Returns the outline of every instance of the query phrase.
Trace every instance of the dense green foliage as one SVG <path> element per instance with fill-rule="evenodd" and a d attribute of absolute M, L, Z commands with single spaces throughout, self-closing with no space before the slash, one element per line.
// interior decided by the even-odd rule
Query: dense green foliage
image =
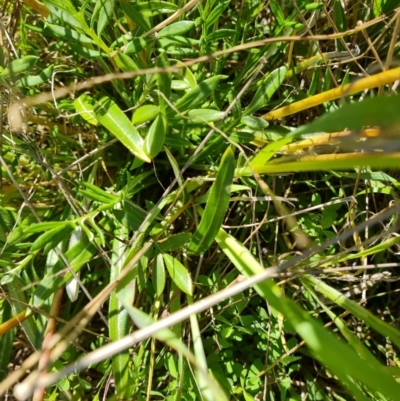
<path fill-rule="evenodd" d="M 21 399 L 33 395 L 35 400 L 304 400 L 395 400 L 400 391 L 400 364 L 397 354 L 400 343 L 396 281 L 397 277 L 399 189 L 398 181 L 400 98 L 396 93 L 400 72 L 395 68 L 399 50 L 397 39 L 400 15 L 397 1 L 328 1 L 194 0 L 190 1 L 45 0 L 3 5 L 3 15 L 8 15 L 7 38 L 0 52 L 0 74 L 2 117 L 2 193 L 0 209 L 0 380 L 0 396 L 14 392 Z M 244 278 L 262 274 L 265 279 L 248 285 Z M 22 385 L 15 386 L 27 369 L 33 371 Z"/>

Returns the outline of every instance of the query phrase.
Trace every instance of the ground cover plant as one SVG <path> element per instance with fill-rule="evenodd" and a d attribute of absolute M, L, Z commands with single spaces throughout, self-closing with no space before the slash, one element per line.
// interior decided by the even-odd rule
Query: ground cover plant
<path fill-rule="evenodd" d="M 0 327 L 0 396 L 5 399 L 64 400 L 396 400 L 400 393 L 398 264 L 399 164 L 400 82 L 399 47 L 400 11 L 398 1 L 225 0 L 158 1 L 90 0 L 3 1 L 1 8 L 0 80 L 1 84 Z"/>

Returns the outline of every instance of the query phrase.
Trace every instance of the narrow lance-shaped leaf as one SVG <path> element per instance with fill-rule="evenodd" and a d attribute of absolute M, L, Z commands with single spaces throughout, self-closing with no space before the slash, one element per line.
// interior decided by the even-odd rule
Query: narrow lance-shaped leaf
<path fill-rule="evenodd" d="M 184 96 L 175 103 L 175 107 L 181 112 L 191 109 L 203 104 L 204 100 L 215 90 L 218 84 L 221 79 L 226 77 L 222 75 L 218 75 L 205 80 L 192 89 L 187 92 Z"/>
<path fill-rule="evenodd" d="M 211 12 L 207 18 L 205 22 L 206 27 L 208 28 L 212 26 L 218 19 L 223 13 L 226 8 L 229 4 L 230 0 L 224 2 L 216 3 Z"/>
<path fill-rule="evenodd" d="M 165 97 L 165 98 L 170 99 L 171 93 L 171 74 L 165 73 L 157 73 L 157 83 L 158 89 Z M 169 68 L 169 62 L 165 51 L 162 51 L 157 59 L 156 64 L 157 68 Z M 164 98 L 163 96 L 159 95 L 159 104 L 162 110 L 165 111 L 168 105 Z"/>
<path fill-rule="evenodd" d="M 164 261 L 168 271 L 171 278 L 178 288 L 188 295 L 192 295 L 193 287 L 191 278 L 189 273 L 186 267 L 175 258 L 168 254 L 163 254 Z"/>
<path fill-rule="evenodd" d="M 191 251 L 198 254 L 202 254 L 208 249 L 215 238 L 220 228 L 229 204 L 230 196 L 230 187 L 233 180 L 235 165 L 234 155 L 232 150 L 229 146 L 223 155 L 216 179 L 211 188 L 207 203 L 200 223 L 196 231 L 188 248 Z"/>
<path fill-rule="evenodd" d="M 98 121 L 112 133 L 125 146 L 136 156 L 140 159 L 146 162 L 150 162 L 151 160 L 144 150 L 144 142 L 139 133 L 123 112 L 112 100 L 107 97 L 103 97 L 99 102 L 95 108 L 96 117 Z"/>
<path fill-rule="evenodd" d="M 10 360 L 13 353 L 13 343 L 18 330 L 12 329 L 5 333 L 0 336 L 0 355 L 2 355 L 2 358 L 0 358 L 0 381 L 3 381 L 7 375 Z M 8 302 L 4 302 L 2 309 L 2 322 L 5 322 L 12 317 L 12 313 L 10 304 Z"/>
<path fill-rule="evenodd" d="M 47 231 L 57 227 L 61 228 L 65 226 L 65 222 L 60 222 L 56 221 L 58 222 L 45 222 L 41 223 L 33 224 L 28 227 L 24 228 L 24 233 L 27 234 L 36 233 L 44 231 Z"/>
<path fill-rule="evenodd" d="M 96 196 L 100 197 L 99 198 L 99 202 L 115 202 L 119 200 L 121 198 L 117 195 L 115 195 L 105 191 L 96 185 L 89 182 L 81 181 L 80 184 L 86 188 L 92 193 L 92 197 L 96 200 Z"/>
<path fill-rule="evenodd" d="M 52 75 L 54 70 L 54 65 L 50 65 L 50 66 L 43 70 L 37 75 L 33 76 L 29 76 L 23 77 L 16 82 L 17 86 L 29 86 L 31 87 L 40 85 L 46 82 L 48 82 Z"/>
<path fill-rule="evenodd" d="M 68 296 L 71 302 L 73 302 L 77 300 L 79 293 L 79 283 L 74 277 L 66 284 L 65 288 Z M 72 233 L 70 239 L 68 247 L 70 249 L 78 242 L 82 239 L 82 228 L 79 226 L 77 226 Z M 79 278 L 79 271 L 77 274 Z"/>
<path fill-rule="evenodd" d="M 98 122 L 95 115 L 94 108 L 94 107 L 89 96 L 85 94 L 83 94 L 76 99 L 74 100 L 74 104 L 75 110 L 79 113 L 81 117 L 91 124 L 97 126 Z"/>
<path fill-rule="evenodd" d="M 223 117 L 225 113 L 226 112 L 210 109 L 193 109 L 188 112 L 188 116 L 194 119 L 191 121 L 202 122 L 213 122 L 217 121 Z"/>
<path fill-rule="evenodd" d="M 99 16 L 97 20 L 97 35 L 100 36 L 102 32 L 107 25 L 113 14 L 114 9 L 115 5 L 115 0 L 101 0 L 96 2 L 96 8 L 99 3 L 100 5 Z"/>
<path fill-rule="evenodd" d="M 138 26 L 145 31 L 147 31 L 151 29 L 148 18 L 144 18 L 141 13 L 139 8 L 138 5 L 131 2 L 127 2 L 123 1 L 119 3 L 124 13 Z"/>
<path fill-rule="evenodd" d="M 175 23 L 174 23 L 162 29 L 158 34 L 158 38 L 170 36 L 174 36 L 181 35 L 185 33 L 193 27 L 194 27 L 195 23 L 194 21 L 180 21 Z"/>
<path fill-rule="evenodd" d="M 74 230 L 74 225 L 71 223 L 67 223 L 56 227 L 46 232 L 37 238 L 30 248 L 32 252 L 36 251 L 46 246 L 46 249 L 49 250 L 53 248 L 63 240 L 67 236 Z"/>
<path fill-rule="evenodd" d="M 90 49 L 85 47 L 83 47 L 79 44 L 75 43 L 69 43 L 70 48 L 75 52 L 85 58 L 89 59 L 93 59 L 101 57 L 108 57 L 108 55 L 102 51 Z"/>
<path fill-rule="evenodd" d="M 157 255 L 154 259 L 152 273 L 152 278 L 153 286 L 158 297 L 159 296 L 163 293 L 165 287 L 166 279 L 165 271 L 165 267 L 162 254 L 157 254 Z"/>
<path fill-rule="evenodd" d="M 182 232 L 175 234 L 171 235 L 167 238 L 159 241 L 156 244 L 159 249 L 163 252 L 171 252 L 177 250 L 181 248 L 187 243 L 188 243 L 191 237 L 191 234 L 187 232 Z"/>
<path fill-rule="evenodd" d="M 155 40 L 152 38 L 145 38 L 139 37 L 141 38 L 135 38 L 131 39 L 124 49 L 124 53 L 127 54 L 136 54 L 138 53 L 145 48 Z"/>
<path fill-rule="evenodd" d="M 135 125 L 143 124 L 143 123 L 154 120 L 159 114 L 161 109 L 157 106 L 148 104 L 150 105 L 145 105 L 138 108 L 137 108 L 133 114 L 132 119 L 132 123 Z"/>
<path fill-rule="evenodd" d="M 253 113 L 258 110 L 267 105 L 272 96 L 280 86 L 284 80 L 286 75 L 287 69 L 285 66 L 283 66 L 273 71 L 264 79 L 262 83 L 258 89 L 251 102 L 244 112 L 244 115 L 248 115 Z"/>
<path fill-rule="evenodd" d="M 70 28 L 51 24 L 46 24 L 46 28 L 43 30 L 43 34 L 55 37 L 62 39 L 67 42 L 68 41 L 73 40 L 80 43 L 95 44 L 93 40 L 87 36 L 76 31 Z"/>
<path fill-rule="evenodd" d="M 69 24 L 74 27 L 79 29 L 83 29 L 87 27 L 84 19 L 82 14 L 79 13 L 75 8 L 71 0 L 43 0 L 44 5 L 49 9 L 49 11 L 61 20 Z"/>
<path fill-rule="evenodd" d="M 19 73 L 25 71 L 29 69 L 35 65 L 39 59 L 39 57 L 35 56 L 26 56 L 22 58 L 14 60 L 5 68 L 0 72 L 0 77 L 5 77 L 11 75 L 9 74 L 14 74 Z"/>
<path fill-rule="evenodd" d="M 166 134 L 167 130 L 167 120 L 161 113 L 153 122 L 150 127 L 149 131 L 145 139 L 145 149 L 150 158 L 154 158 L 161 150 L 164 144 Z"/>

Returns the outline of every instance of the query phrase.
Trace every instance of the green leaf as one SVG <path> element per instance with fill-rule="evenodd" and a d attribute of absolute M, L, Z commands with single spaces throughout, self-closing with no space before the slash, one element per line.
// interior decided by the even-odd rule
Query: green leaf
<path fill-rule="evenodd" d="M 142 14 L 143 15 L 147 17 L 152 17 L 161 14 L 168 13 L 172 13 L 178 10 L 179 6 L 172 3 L 167 2 L 163 1 L 145 1 L 147 2 L 142 2 L 137 4 L 138 7 Z"/>
<path fill-rule="evenodd" d="M 175 107 L 181 112 L 185 111 L 189 109 L 193 109 L 198 106 L 203 104 L 205 99 L 215 90 L 220 80 L 227 77 L 222 75 L 218 75 L 205 80 L 190 90 L 180 99 L 175 103 Z"/>
<path fill-rule="evenodd" d="M 190 88 L 190 84 L 187 82 L 183 80 L 172 80 L 171 84 L 171 88 L 174 90 L 180 91 L 181 90 L 186 90 Z"/>
<path fill-rule="evenodd" d="M 213 24 L 217 21 L 229 4 L 231 0 L 227 0 L 227 1 L 219 3 L 220 4 L 216 3 L 211 12 L 207 18 L 205 22 L 205 25 L 207 29 Z"/>
<path fill-rule="evenodd" d="M 245 116 L 246 115 L 252 114 L 267 105 L 272 96 L 280 86 L 284 80 L 286 75 L 287 69 L 285 66 L 283 66 L 271 72 L 262 82 L 251 102 L 244 112 Z"/>
<path fill-rule="evenodd" d="M 191 234 L 187 232 L 180 232 L 182 233 L 174 234 L 165 239 L 156 242 L 156 244 L 161 251 L 162 252 L 169 252 L 177 250 L 184 247 L 183 246 L 190 240 L 191 236 Z"/>
<path fill-rule="evenodd" d="M 195 25 L 195 21 L 178 21 L 180 22 L 172 23 L 173 24 L 167 26 L 160 31 L 158 33 L 158 38 L 181 35 L 185 33 L 191 29 Z"/>
<path fill-rule="evenodd" d="M 322 2 L 313 2 L 315 3 L 310 3 L 305 5 L 305 9 L 308 10 L 315 10 L 320 9 L 324 7 L 324 3 Z"/>
<path fill-rule="evenodd" d="M 145 149 L 150 158 L 156 157 L 158 153 L 162 150 L 164 143 L 167 130 L 167 121 L 165 117 L 161 114 L 156 118 L 151 125 L 148 133 L 145 139 Z"/>
<path fill-rule="evenodd" d="M 130 2 L 121 1 L 120 5 L 122 9 L 131 20 L 145 32 L 150 30 L 151 28 L 148 18 L 144 18 L 138 5 Z"/>
<path fill-rule="evenodd" d="M 124 50 L 124 54 L 136 54 L 138 53 L 152 43 L 154 39 L 148 37 L 144 38 L 140 37 L 141 38 L 134 38 L 131 40 L 129 42 L 126 46 Z"/>
<path fill-rule="evenodd" d="M 39 250 L 45 247 L 49 250 L 55 247 L 63 240 L 70 235 L 74 228 L 74 224 L 64 222 L 63 224 L 48 231 L 39 236 L 34 242 L 31 247 L 31 252 Z"/>
<path fill-rule="evenodd" d="M 238 31 L 231 29 L 221 29 L 209 34 L 206 39 L 207 41 L 208 42 L 213 42 L 219 40 L 223 40 L 231 37 L 235 37 L 238 33 Z"/>
<path fill-rule="evenodd" d="M 77 113 L 79 113 L 82 118 L 91 124 L 97 126 L 98 122 L 95 115 L 93 101 L 88 95 L 84 94 L 83 94 L 74 100 L 74 106 Z"/>
<path fill-rule="evenodd" d="M 60 20 L 65 22 L 76 28 L 81 29 L 85 28 L 86 24 L 82 16 L 78 13 L 73 4 L 70 0 L 43 0 L 44 5 L 48 8 L 50 12 L 60 19 Z"/>
<path fill-rule="evenodd" d="M 377 17 L 383 14 L 388 14 L 395 9 L 399 5 L 398 0 L 375 0 L 373 9 L 374 11 L 374 15 Z"/>
<path fill-rule="evenodd" d="M 36 233 L 50 230 L 57 227 L 61 228 L 66 224 L 63 222 L 43 222 L 45 223 L 41 223 L 33 224 L 28 227 L 24 228 L 25 234 Z"/>
<path fill-rule="evenodd" d="M 179 165 L 177 161 L 173 155 L 166 146 L 164 149 L 167 155 L 169 161 L 172 167 L 174 174 L 175 177 L 177 178 L 179 186 L 182 187 L 183 185 L 183 181 L 181 176 L 180 175 L 180 169 Z"/>
<path fill-rule="evenodd" d="M 23 86 L 32 87 L 40 85 L 48 82 L 52 75 L 54 70 L 54 65 L 51 65 L 45 69 L 41 71 L 41 73 L 35 76 L 30 76 L 24 77 L 18 80 L 17 82 L 17 86 Z"/>
<path fill-rule="evenodd" d="M 154 105 L 145 105 L 136 109 L 132 117 L 132 123 L 135 125 L 143 124 L 143 123 L 154 120 L 159 114 L 160 113 L 160 109 L 158 106 Z"/>
<path fill-rule="evenodd" d="M 114 59 L 118 67 L 125 72 L 137 71 L 139 68 L 135 61 L 127 55 L 123 53 L 118 53 Z"/>
<path fill-rule="evenodd" d="M 79 55 L 85 58 L 92 59 L 103 57 L 107 57 L 109 56 L 105 53 L 100 51 L 87 48 L 82 46 L 82 45 L 74 43 L 69 43 L 70 48 Z"/>
<path fill-rule="evenodd" d="M 164 262 L 162 254 L 157 254 L 157 255 L 154 259 L 152 273 L 152 280 L 153 286 L 158 297 L 159 296 L 163 293 L 163 292 L 165 288 L 166 279 Z"/>
<path fill-rule="evenodd" d="M 65 288 L 67 295 L 71 302 L 75 302 L 78 298 L 79 292 L 79 282 L 73 277 L 67 284 L 66 282 Z M 82 235 L 83 231 L 80 226 L 76 226 L 71 234 L 71 236 L 68 245 L 68 249 L 70 249 L 77 243 L 82 239 Z M 49 252 L 48 257 L 46 262 L 46 266 L 48 269 L 52 269 L 58 260 L 59 258 L 57 254 L 54 249 Z"/>
<path fill-rule="evenodd" d="M 286 21 L 285 16 L 283 12 L 278 3 L 274 0 L 272 0 L 270 4 L 271 10 L 277 21 L 281 26 L 285 24 Z"/>
<path fill-rule="evenodd" d="M 136 156 L 140 159 L 146 162 L 150 162 L 151 160 L 144 150 L 144 141 L 136 129 L 118 106 L 108 97 L 105 97 L 100 100 L 95 108 L 96 117 L 99 122 L 104 126 L 126 147 Z"/>
<path fill-rule="evenodd" d="M 333 9 L 333 17 L 335 25 L 337 28 L 339 32 L 343 32 L 347 30 L 347 24 L 345 11 L 343 8 L 340 0 L 334 0 Z M 338 50 L 344 50 L 344 47 L 340 41 L 338 40 L 337 42 L 338 46 Z"/>
<path fill-rule="evenodd" d="M 130 202 L 124 201 L 122 204 L 122 210 L 118 210 L 116 209 L 112 211 L 114 215 L 121 224 L 130 230 L 136 231 L 140 226 L 146 217 L 147 213 L 139 207 L 134 207 Z"/>
<path fill-rule="evenodd" d="M 190 38 L 181 36 L 170 36 L 172 37 L 162 38 L 158 40 L 159 45 L 164 49 L 168 47 L 178 47 L 176 48 L 182 47 L 186 47 L 199 46 L 200 44 L 200 40 Z M 179 45 L 181 46 L 176 46 Z"/>
<path fill-rule="evenodd" d="M 158 73 L 156 77 L 158 89 L 165 97 L 166 99 L 170 99 L 171 95 L 171 74 L 167 73 Z M 165 52 L 161 52 L 157 59 L 156 64 L 156 68 L 169 68 L 169 62 L 167 56 Z M 167 109 L 168 105 L 163 96 L 159 96 L 159 104 L 164 113 L 166 109 Z"/>
<path fill-rule="evenodd" d="M 267 121 L 261 118 L 255 116 L 247 115 L 248 116 L 244 116 L 241 120 L 241 124 L 242 123 L 253 129 L 258 130 L 262 130 L 268 128 L 269 124 Z"/>
<path fill-rule="evenodd" d="M 185 266 L 184 266 L 175 258 L 168 254 L 163 254 L 164 261 L 170 276 L 172 280 L 180 290 L 189 295 L 192 295 L 193 287 L 191 278 L 189 273 Z"/>
<path fill-rule="evenodd" d="M 229 204 L 230 196 L 230 188 L 233 180 L 235 165 L 234 155 L 232 150 L 229 146 L 223 156 L 220 164 L 216 179 L 211 188 L 206 207 L 199 225 L 188 248 L 191 251 L 197 254 L 202 254 L 209 248 L 220 228 Z"/>
<path fill-rule="evenodd" d="M 221 119 L 225 113 L 221 111 L 210 109 L 193 109 L 188 112 L 188 116 L 194 119 L 193 120 L 193 121 L 198 122 L 204 122 L 204 120 L 208 122 L 213 122 L 217 121 Z"/>
<path fill-rule="evenodd" d="M 115 5 L 115 0 L 98 0 L 96 3 L 96 9 L 99 5 L 100 10 L 99 11 L 99 15 L 97 19 L 97 35 L 100 37 L 104 29 L 112 18 Z M 95 12 L 94 15 L 96 14 Z"/>
<path fill-rule="evenodd" d="M 70 28 L 56 25 L 47 23 L 45 28 L 43 30 L 43 34 L 46 35 L 51 36 L 62 39 L 66 42 L 72 40 L 80 43 L 87 44 L 96 44 L 93 40 L 87 36 L 76 31 Z"/>
<path fill-rule="evenodd" d="M 115 203 L 119 201 L 120 197 L 116 195 L 111 194 L 103 190 L 94 184 L 87 182 L 81 181 L 79 184 L 83 186 L 88 189 L 88 191 L 82 190 L 80 190 L 81 193 L 91 198 L 92 199 L 101 203 Z"/>
<path fill-rule="evenodd" d="M 169 147 L 179 148 L 181 147 L 191 149 L 197 148 L 188 140 L 189 139 L 183 138 L 178 134 L 167 134 L 165 138 L 165 145 Z"/>
<path fill-rule="evenodd" d="M 12 74 L 16 74 L 28 70 L 34 66 L 40 58 L 36 56 L 25 56 L 25 57 L 11 61 L 11 63 L 5 68 L 0 72 L 0 77 L 4 77 L 8 76 Z"/>

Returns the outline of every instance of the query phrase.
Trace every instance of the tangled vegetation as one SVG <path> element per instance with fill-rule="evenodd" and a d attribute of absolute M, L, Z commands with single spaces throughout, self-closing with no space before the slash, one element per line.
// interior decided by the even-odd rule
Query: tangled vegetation
<path fill-rule="evenodd" d="M 367 400 L 397 400 L 400 393 L 399 268 L 399 158 L 400 96 L 396 93 L 400 79 L 399 54 L 400 7 L 398 1 L 228 0 L 131 1 L 121 0 L 4 0 L 1 9 L 0 83 L 1 87 L 0 322 L 0 398 L 44 400 Z"/>

